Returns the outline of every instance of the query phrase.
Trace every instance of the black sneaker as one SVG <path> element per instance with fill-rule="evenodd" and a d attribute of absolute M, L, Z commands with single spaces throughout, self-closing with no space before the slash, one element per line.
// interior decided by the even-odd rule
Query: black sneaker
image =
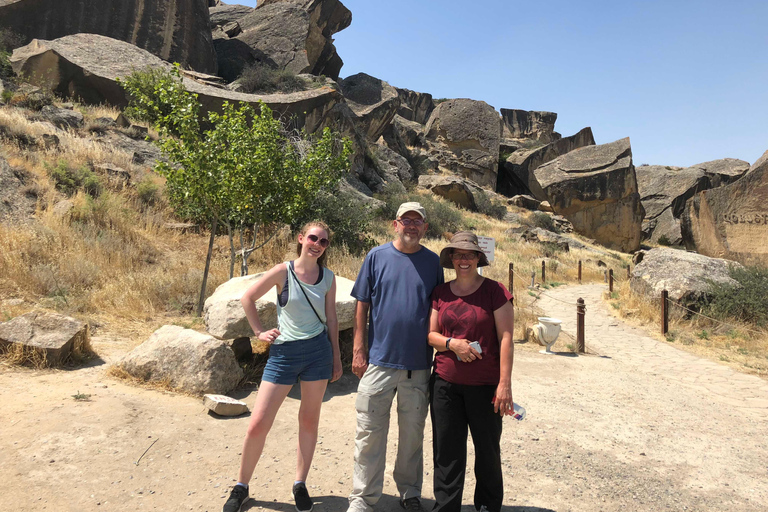
<path fill-rule="evenodd" d="M 400 498 L 400 503 L 401 507 L 408 511 L 427 512 L 425 508 L 422 505 L 419 497 L 412 497 L 405 499 Z"/>
<path fill-rule="evenodd" d="M 293 494 L 295 502 L 295 508 L 297 512 L 310 512 L 313 508 L 313 503 L 308 493 L 306 486 L 303 482 L 300 482 L 293 485 Z"/>
<path fill-rule="evenodd" d="M 247 487 L 240 485 L 235 485 L 231 492 L 229 497 L 224 506 L 222 512 L 240 512 L 242 505 L 249 499 L 249 491 Z"/>

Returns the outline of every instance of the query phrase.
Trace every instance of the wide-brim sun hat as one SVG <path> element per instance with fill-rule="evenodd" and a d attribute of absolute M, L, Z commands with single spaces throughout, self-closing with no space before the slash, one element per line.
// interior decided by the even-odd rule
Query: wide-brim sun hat
<path fill-rule="evenodd" d="M 489 265 L 488 259 L 482 250 L 479 245 L 477 236 L 473 233 L 469 231 L 461 231 L 454 234 L 449 244 L 440 251 L 440 263 L 443 268 L 453 269 L 454 268 L 451 256 L 453 249 L 458 249 L 479 252 L 478 267 L 481 267 Z"/>

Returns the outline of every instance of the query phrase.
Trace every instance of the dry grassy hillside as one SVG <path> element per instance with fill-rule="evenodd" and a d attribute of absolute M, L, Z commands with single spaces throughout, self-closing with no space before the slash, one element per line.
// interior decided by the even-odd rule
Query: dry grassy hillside
<path fill-rule="evenodd" d="M 147 166 L 133 163 L 130 155 L 116 147 L 96 142 L 93 137 L 103 131 L 98 118 L 117 118 L 119 111 L 103 108 L 74 107 L 86 116 L 83 128 L 58 131 L 58 148 L 36 143 L 51 127 L 29 120 L 31 113 L 13 106 L 0 106 L 0 154 L 11 166 L 26 176 L 23 194 L 35 202 L 33 218 L 5 218 L 0 224 L 0 320 L 4 321 L 34 309 L 53 310 L 88 321 L 94 335 L 130 340 L 129 345 L 136 346 L 162 324 L 176 324 L 203 330 L 202 321 L 193 314 L 201 280 L 208 239 L 206 232 L 187 232 L 168 225 L 178 221 L 163 199 L 163 180 Z M 463 227 L 496 239 L 496 259 L 484 274 L 507 284 L 509 263 L 513 263 L 517 274 L 514 283 L 517 311 L 515 339 L 524 338 L 525 328 L 535 322 L 535 295 L 551 286 L 576 282 L 578 261 L 583 260 L 583 281 L 603 281 L 603 268 L 596 265 L 601 256 L 584 250 L 555 251 L 540 244 L 525 243 L 505 235 L 508 224 L 480 214 L 462 211 Z M 250 272 L 257 273 L 291 256 L 296 245 L 287 228 L 249 259 Z M 654 308 L 629 294 L 628 288 L 623 284 L 614 299 L 615 308 L 645 322 L 655 322 Z M 229 248 L 226 235 L 217 238 L 208 285 L 208 294 L 228 278 Z M 354 279 L 362 262 L 362 255 L 351 255 L 344 247 L 333 246 L 329 255 L 329 267 L 339 275 Z M 129 171 L 132 183 L 125 187 L 92 170 L 95 163 L 110 163 Z M 608 252 L 609 257 L 601 257 L 618 278 L 625 276 L 629 256 Z M 391 220 L 376 220 L 370 236 L 380 244 L 391 238 Z M 62 186 L 61 175 L 76 176 L 81 170 L 97 191 L 82 185 L 69 189 Z M 536 291 L 527 289 L 533 270 L 539 283 L 542 258 L 547 258 L 547 282 Z M 437 252 L 447 243 L 441 239 L 427 239 L 424 245 Z M 509 207 L 527 222 L 535 222 L 530 212 Z M 764 341 L 752 341 L 756 346 L 762 343 L 759 357 L 766 362 Z M 754 371 L 765 372 L 765 366 L 750 360 Z M 675 326 L 676 332 L 686 332 L 691 329 L 682 324 Z M 712 342 L 716 334 L 703 341 Z"/>

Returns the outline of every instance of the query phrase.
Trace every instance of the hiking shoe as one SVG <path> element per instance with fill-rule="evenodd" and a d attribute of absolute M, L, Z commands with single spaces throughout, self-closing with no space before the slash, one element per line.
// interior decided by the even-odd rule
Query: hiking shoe
<path fill-rule="evenodd" d="M 228 499 L 223 508 L 223 512 L 240 512 L 242 505 L 249 499 L 249 490 L 247 487 L 240 485 L 235 485 L 232 490 Z"/>
<path fill-rule="evenodd" d="M 402 508 L 408 511 L 427 512 L 425 508 L 422 505 L 419 497 L 412 497 L 405 499 L 400 498 L 400 504 Z"/>
<path fill-rule="evenodd" d="M 306 486 L 302 481 L 293 485 L 293 490 L 292 490 L 295 502 L 295 508 L 297 512 L 310 512 L 313 508 L 313 503 L 308 493 Z"/>

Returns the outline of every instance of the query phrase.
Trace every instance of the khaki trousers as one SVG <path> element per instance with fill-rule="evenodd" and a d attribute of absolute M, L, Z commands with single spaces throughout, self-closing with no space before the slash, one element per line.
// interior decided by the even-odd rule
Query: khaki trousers
<path fill-rule="evenodd" d="M 357 418 L 357 427 L 355 443 L 355 461 L 353 479 L 353 490 L 349 498 L 349 512 L 370 512 L 382 496 L 391 405 L 396 394 L 399 432 L 398 447 L 393 476 L 401 498 L 420 497 L 423 478 L 423 435 L 428 406 L 428 393 L 430 370 L 418 370 L 410 371 L 370 365 L 359 383 L 356 402 Z"/>

